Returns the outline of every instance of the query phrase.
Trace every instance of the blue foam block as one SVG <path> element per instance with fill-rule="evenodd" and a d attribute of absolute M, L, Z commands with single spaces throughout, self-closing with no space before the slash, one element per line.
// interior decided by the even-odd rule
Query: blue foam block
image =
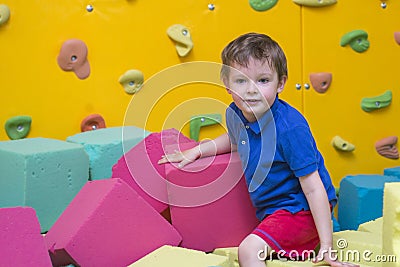
<path fill-rule="evenodd" d="M 340 183 L 340 190 L 338 206 L 338 220 L 342 231 L 343 230 L 357 230 L 360 224 L 377 218 L 382 216 L 383 204 L 383 194 L 384 184 L 390 182 L 400 182 L 400 178 L 394 176 L 376 175 L 357 175 L 355 176 L 347 176 L 342 179 Z"/>
<path fill-rule="evenodd" d="M 84 132 L 68 137 L 66 141 L 74 143 L 82 144 L 89 157 L 90 163 L 90 180 L 98 180 L 110 178 L 112 175 L 112 167 L 120 158 L 134 146 L 144 139 L 150 132 L 140 128 L 132 126 L 120 127 L 102 128 L 97 130 Z"/>
<path fill-rule="evenodd" d="M 0 207 L 29 206 L 34 208 L 37 214 L 41 227 L 42 232 L 48 231 L 67 206 L 88 180 L 89 172 L 89 159 L 82 146 L 80 145 L 54 139 L 40 138 L 28 138 L 16 140 L 0 142 Z"/>
<path fill-rule="evenodd" d="M 396 177 L 400 178 L 400 166 L 398 167 L 388 168 L 384 169 L 384 175 L 392 176 L 396 176 Z"/>

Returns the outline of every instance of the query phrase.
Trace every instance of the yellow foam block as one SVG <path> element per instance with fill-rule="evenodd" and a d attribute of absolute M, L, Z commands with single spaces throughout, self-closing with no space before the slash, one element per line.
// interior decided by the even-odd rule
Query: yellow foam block
<path fill-rule="evenodd" d="M 400 267 L 400 183 L 386 183 L 384 189 L 384 196 L 383 219 L 383 254 L 392 257 L 390 262 L 385 263 L 385 266 L 392 267 Z"/>
<path fill-rule="evenodd" d="M 226 267 L 230 267 L 228 257 L 214 254 L 207 254 L 201 251 L 194 250 L 166 245 L 165 245 L 147 255 L 139 260 L 128 266 L 129 267 L 189 267 L 207 267 L 211 266 Z"/>
<path fill-rule="evenodd" d="M 359 264 L 364 264 L 370 266 L 375 266 L 379 267 L 383 265 L 378 259 L 382 254 L 382 240 L 381 235 L 369 232 L 358 231 L 350 230 L 333 233 L 333 242 L 334 250 L 337 250 L 338 259 L 342 261 L 349 262 L 353 262 Z"/>
<path fill-rule="evenodd" d="M 224 256 L 225 256 L 228 258 L 230 266 L 233 267 L 239 267 L 238 258 L 238 247 L 229 247 L 225 248 L 218 248 L 213 251 L 213 254 Z"/>
<path fill-rule="evenodd" d="M 358 231 L 369 232 L 374 233 L 380 235 L 382 235 L 382 229 L 383 221 L 383 217 L 380 217 L 380 218 L 360 224 L 358 228 Z"/>

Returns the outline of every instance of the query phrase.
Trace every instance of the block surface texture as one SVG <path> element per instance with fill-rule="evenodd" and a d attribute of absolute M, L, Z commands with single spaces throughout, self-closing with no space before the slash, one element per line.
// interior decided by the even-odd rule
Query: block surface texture
<path fill-rule="evenodd" d="M 400 267 L 400 183 L 385 184 L 384 195 L 383 224 L 383 255 L 392 255 L 396 260 L 391 262 L 385 263 L 385 266 L 392 267 Z"/>
<path fill-rule="evenodd" d="M 123 127 L 102 128 L 97 130 L 83 132 L 66 138 L 68 142 L 77 143 L 82 145 L 89 156 L 90 166 L 90 179 L 93 180 L 106 179 L 112 177 L 112 167 L 121 157 L 124 153 L 129 151 L 132 147 L 144 139 L 150 132 L 140 128 L 132 126 L 127 126 Z"/>
<path fill-rule="evenodd" d="M 87 181 L 89 172 L 89 160 L 87 155 L 81 145 L 53 139 L 41 138 L 30 138 L 17 140 L 0 142 L 0 207 L 25 206 L 30 206 L 35 209 L 43 232 L 47 231 L 51 227 L 67 206 Z"/>
<path fill-rule="evenodd" d="M 113 167 L 112 173 L 112 177 L 116 177 L 122 179 L 159 212 L 166 210 L 168 206 L 168 198 L 166 189 L 165 170 L 165 165 L 160 165 L 157 163 L 161 156 L 166 154 L 166 146 L 171 147 L 172 146 L 178 150 L 181 143 L 188 143 L 193 141 L 183 135 L 175 129 L 168 129 L 157 133 L 152 133 L 131 149 L 131 150 L 124 154 Z"/>
<path fill-rule="evenodd" d="M 45 239 L 54 266 L 61 266 L 72 264 L 83 266 L 110 267 L 124 267 L 132 263 L 163 245 L 179 245 L 181 237 L 175 229 L 156 211 L 122 180 L 116 179 L 89 181 L 81 190 L 47 234 Z"/>
<path fill-rule="evenodd" d="M 175 247 L 167 245 L 163 246 L 129 266 L 130 267 L 156 267 L 160 266 L 165 267 L 207 267 L 211 266 L 226 267 L 230 267 L 229 262 L 227 257 L 214 254 L 207 254 L 201 251 L 187 249 L 180 247 Z"/>
<path fill-rule="evenodd" d="M 240 160 L 237 153 L 229 153 L 200 159 L 179 169 L 172 164 L 166 164 L 166 172 L 168 183 L 167 187 L 170 204 L 171 220 L 173 225 L 181 234 L 183 239 L 181 246 L 187 248 L 209 252 L 219 247 L 237 247 L 245 237 L 252 232 L 259 222 L 255 215 L 255 210 L 251 202 L 244 178 Z"/>
<path fill-rule="evenodd" d="M 39 222 L 34 209 L 30 207 L 15 207 L 11 208 L 0 208 L 0 266 L 9 266 L 18 267 L 33 266 L 50 267 L 52 266 L 50 258 L 42 235 L 41 235 Z"/>
<path fill-rule="evenodd" d="M 347 176 L 342 179 L 340 183 L 340 189 L 338 205 L 338 220 L 340 224 L 341 230 L 357 230 L 360 224 L 377 218 L 382 217 L 383 201 L 383 190 L 385 183 L 396 182 L 400 182 L 399 178 L 394 176 L 374 175 L 357 175 L 355 176 Z"/>

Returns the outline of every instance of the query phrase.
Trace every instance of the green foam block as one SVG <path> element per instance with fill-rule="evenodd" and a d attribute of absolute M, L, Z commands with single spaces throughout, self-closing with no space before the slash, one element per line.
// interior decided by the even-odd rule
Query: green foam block
<path fill-rule="evenodd" d="M 83 132 L 66 138 L 68 142 L 82 144 L 89 157 L 90 163 L 90 180 L 98 180 L 110 178 L 112 175 L 112 167 L 120 158 L 134 146 L 151 133 L 135 126 L 126 126 L 122 127 L 103 128 L 96 130 Z"/>
<path fill-rule="evenodd" d="M 41 138 L 28 138 L 18 140 L 4 141 L 0 142 L 0 207 L 27 206 L 33 207 L 36 211 L 41 227 L 42 232 L 48 231 L 67 206 L 88 180 L 89 161 L 88 157 L 83 148 L 83 146 L 53 139 Z"/>

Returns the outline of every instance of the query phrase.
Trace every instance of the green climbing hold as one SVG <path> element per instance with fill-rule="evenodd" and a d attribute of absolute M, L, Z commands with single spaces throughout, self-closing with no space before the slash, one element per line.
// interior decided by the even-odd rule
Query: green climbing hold
<path fill-rule="evenodd" d="M 275 6 L 278 1 L 279 0 L 249 0 L 249 3 L 252 8 L 257 11 L 265 11 L 270 9 L 274 6 Z"/>
<path fill-rule="evenodd" d="M 7 120 L 5 124 L 5 129 L 8 136 L 11 140 L 15 140 L 25 138 L 28 134 L 30 130 L 32 120 L 30 116 L 16 116 Z"/>
<path fill-rule="evenodd" d="M 216 124 L 221 122 L 221 115 L 219 114 L 207 114 L 205 115 L 198 115 L 191 117 L 190 124 L 190 138 L 196 141 L 198 141 L 199 137 L 200 128 L 204 126 L 207 126 Z"/>
<path fill-rule="evenodd" d="M 361 107 L 364 111 L 369 112 L 379 109 L 389 106 L 392 100 L 392 92 L 389 90 L 383 94 L 375 97 L 367 98 L 363 98 L 361 102 Z"/>
<path fill-rule="evenodd" d="M 342 36 L 340 43 L 342 47 L 347 45 L 348 44 L 349 44 L 351 48 L 355 51 L 359 53 L 365 52 L 369 48 L 370 44 L 369 40 L 367 39 L 368 37 L 368 33 L 363 30 L 355 30 L 350 32 L 349 32 Z"/>

